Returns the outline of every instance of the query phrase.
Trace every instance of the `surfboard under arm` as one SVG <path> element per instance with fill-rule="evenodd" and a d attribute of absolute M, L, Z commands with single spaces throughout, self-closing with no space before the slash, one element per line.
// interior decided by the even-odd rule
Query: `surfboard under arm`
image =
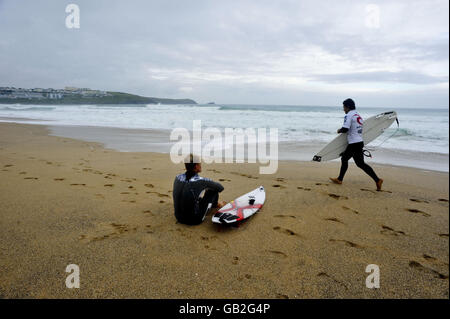
<path fill-rule="evenodd" d="M 364 121 L 363 128 L 363 137 L 365 146 L 374 140 L 384 132 L 387 128 L 391 126 L 394 121 L 397 120 L 397 113 L 394 111 L 389 111 L 371 117 Z M 343 133 L 338 136 L 329 143 L 313 157 L 313 161 L 321 162 L 335 159 L 340 157 L 345 150 L 348 144 L 347 139 L 347 133 Z"/>

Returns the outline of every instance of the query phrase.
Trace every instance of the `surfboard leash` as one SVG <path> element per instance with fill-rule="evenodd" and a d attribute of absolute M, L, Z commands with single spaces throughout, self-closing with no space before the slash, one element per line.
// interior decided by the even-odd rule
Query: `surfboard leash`
<path fill-rule="evenodd" d="M 385 139 L 379 144 L 376 146 L 369 148 L 369 147 L 363 151 L 364 156 L 372 158 L 371 151 L 373 152 L 374 151 L 382 145 L 388 140 L 391 138 L 398 132 L 399 128 L 399 121 L 397 116 L 396 118 L 397 128 L 392 135 L 389 136 Z M 366 151 L 368 154 L 368 155 L 365 153 Z"/>

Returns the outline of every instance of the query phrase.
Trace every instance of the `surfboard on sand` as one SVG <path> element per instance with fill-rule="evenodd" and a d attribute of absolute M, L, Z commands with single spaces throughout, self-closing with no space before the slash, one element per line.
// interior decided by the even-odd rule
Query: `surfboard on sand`
<path fill-rule="evenodd" d="M 225 224 L 230 224 L 238 222 L 248 218 L 258 212 L 263 205 L 265 201 L 265 191 L 263 185 L 254 190 L 244 195 L 243 195 L 227 204 L 214 214 L 212 218 L 212 223 Z"/>
<path fill-rule="evenodd" d="M 393 122 L 397 120 L 397 114 L 394 110 L 389 112 L 386 112 L 373 116 L 369 118 L 363 122 L 363 137 L 364 145 L 368 144 L 374 140 L 384 132 Z M 347 139 L 347 133 L 342 133 L 344 134 L 340 134 L 313 157 L 313 161 L 319 162 L 332 160 L 340 157 L 340 156 L 345 150 L 348 144 Z"/>

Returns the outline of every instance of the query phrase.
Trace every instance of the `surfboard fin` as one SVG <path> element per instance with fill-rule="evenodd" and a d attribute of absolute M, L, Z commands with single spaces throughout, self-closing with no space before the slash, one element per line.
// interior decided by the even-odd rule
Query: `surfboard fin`
<path fill-rule="evenodd" d="M 205 219 L 212 207 L 212 203 L 209 203 L 205 211 L 205 213 L 203 217 L 202 221 Z"/>

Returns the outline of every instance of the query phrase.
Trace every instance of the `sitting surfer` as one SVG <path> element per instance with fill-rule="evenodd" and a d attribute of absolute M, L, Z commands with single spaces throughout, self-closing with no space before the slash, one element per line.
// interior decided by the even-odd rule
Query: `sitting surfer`
<path fill-rule="evenodd" d="M 174 181 L 173 188 L 173 196 L 175 215 L 178 222 L 190 225 L 196 225 L 202 223 L 208 213 L 214 208 L 220 209 L 226 204 L 223 202 L 218 202 L 219 197 L 219 193 L 223 191 L 224 187 L 219 183 L 198 175 L 201 171 L 201 162 L 197 156 L 190 154 L 185 161 L 186 172 L 182 174 L 177 175 Z"/>
<path fill-rule="evenodd" d="M 346 149 L 341 155 L 341 163 L 340 173 L 337 178 L 330 178 L 330 180 L 337 184 L 342 184 L 346 172 L 348 167 L 348 160 L 353 157 L 356 165 L 360 168 L 374 180 L 378 191 L 381 191 L 383 180 L 379 178 L 371 167 L 364 162 L 364 157 L 363 150 L 364 144 L 362 136 L 363 126 L 363 120 L 355 109 L 355 102 L 351 99 L 346 99 L 343 103 L 343 109 L 346 114 L 344 118 L 344 124 L 336 133 L 347 133 L 348 145 Z"/>

